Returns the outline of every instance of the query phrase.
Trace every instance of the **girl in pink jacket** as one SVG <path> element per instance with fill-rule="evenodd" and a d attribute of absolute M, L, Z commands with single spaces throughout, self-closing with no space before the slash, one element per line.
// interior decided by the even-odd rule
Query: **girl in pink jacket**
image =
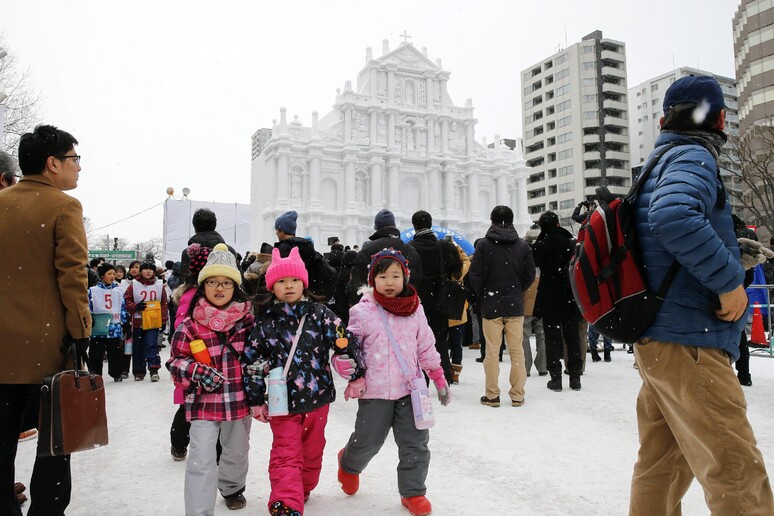
<path fill-rule="evenodd" d="M 347 444 L 339 453 L 338 479 L 345 493 L 352 496 L 358 491 L 360 474 L 380 449 L 391 428 L 399 449 L 398 486 L 402 504 L 415 516 L 431 514 L 431 505 L 425 496 L 430 454 L 428 447 L 429 431 L 416 429 L 408 380 L 405 376 L 385 327 L 387 323 L 408 369 L 416 372 L 420 366 L 434 382 L 441 405 L 446 406 L 451 400 L 451 394 L 443 373 L 440 357 L 435 348 L 435 340 L 419 302 L 416 291 L 408 282 L 408 262 L 399 251 L 390 248 L 373 255 L 369 270 L 368 283 L 372 290 L 365 292 L 359 303 L 351 308 L 348 329 L 361 340 L 366 369 L 365 378 L 366 392 L 358 399 L 359 406 L 354 430 Z"/>

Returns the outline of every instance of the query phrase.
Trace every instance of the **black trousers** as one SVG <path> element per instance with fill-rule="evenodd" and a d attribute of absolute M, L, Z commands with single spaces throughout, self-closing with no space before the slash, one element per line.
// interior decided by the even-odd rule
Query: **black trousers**
<path fill-rule="evenodd" d="M 90 341 L 88 353 L 88 368 L 90 372 L 102 376 L 103 370 L 103 355 L 107 350 L 108 366 L 108 375 L 114 379 L 119 378 L 123 371 L 125 361 L 124 356 L 124 351 L 123 340 L 118 338 L 107 338 L 93 337 Z"/>
<path fill-rule="evenodd" d="M 190 442 L 190 422 L 187 421 L 186 417 L 185 404 L 181 404 L 175 414 L 170 431 L 170 441 L 172 447 L 180 450 L 187 449 Z M 219 436 L 216 446 L 216 460 L 218 463 L 222 452 L 222 448 Z"/>
<path fill-rule="evenodd" d="M 39 409 L 39 393 L 40 385 L 10 384 L 0 384 L 0 515 L 21 516 L 22 513 L 14 492 L 15 474 L 15 461 L 19 437 L 25 410 L 37 414 Z M 63 516 L 70 501 L 71 487 L 70 455 L 54 457 L 37 457 L 34 464 L 30 486 L 30 504 L 27 516 Z"/>
<path fill-rule="evenodd" d="M 448 320 L 444 315 L 437 313 L 433 313 L 429 314 L 425 312 L 430 327 L 435 337 L 436 342 L 435 346 L 441 358 L 441 364 L 446 379 L 450 386 L 452 382 L 451 362 L 449 352 L 448 333 Z"/>
<path fill-rule="evenodd" d="M 543 322 L 546 348 L 547 368 L 552 377 L 561 374 L 561 360 L 563 356 L 564 343 L 566 343 L 568 356 L 566 367 L 571 376 L 580 374 L 582 370 L 582 361 L 580 351 L 580 343 L 578 331 L 579 315 L 576 310 L 566 314 L 543 314 Z"/>
<path fill-rule="evenodd" d="M 747 337 L 745 332 L 743 329 L 741 336 L 739 345 L 740 355 L 739 359 L 734 363 L 739 377 L 749 377 L 749 359 L 750 357 Z"/>

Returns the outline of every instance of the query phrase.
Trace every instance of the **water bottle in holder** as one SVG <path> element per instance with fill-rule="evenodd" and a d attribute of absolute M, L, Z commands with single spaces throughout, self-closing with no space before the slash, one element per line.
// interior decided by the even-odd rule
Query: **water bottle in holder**
<path fill-rule="evenodd" d="M 417 429 L 422 430 L 432 428 L 435 422 L 432 406 L 427 385 L 423 377 L 412 379 L 410 385 L 412 406 L 414 415 L 415 425 Z"/>
<path fill-rule="evenodd" d="M 278 366 L 269 371 L 268 382 L 268 408 L 269 416 L 281 416 L 288 415 L 288 392 L 285 378 L 283 376 L 283 367 Z"/>

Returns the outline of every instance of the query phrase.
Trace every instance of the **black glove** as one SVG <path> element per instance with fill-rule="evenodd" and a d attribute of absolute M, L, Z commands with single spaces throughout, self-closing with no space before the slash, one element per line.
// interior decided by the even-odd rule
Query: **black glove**
<path fill-rule="evenodd" d="M 86 364 L 87 360 L 87 353 L 90 342 L 89 338 L 74 339 L 68 336 L 64 340 L 64 345 L 61 351 L 65 354 L 69 354 L 71 346 L 75 346 L 76 354 L 78 360 Z M 80 367 L 76 364 L 76 369 Z"/>
<path fill-rule="evenodd" d="M 138 311 L 142 311 L 145 310 L 146 306 L 146 305 L 145 301 L 141 301 L 135 305 L 135 309 Z"/>

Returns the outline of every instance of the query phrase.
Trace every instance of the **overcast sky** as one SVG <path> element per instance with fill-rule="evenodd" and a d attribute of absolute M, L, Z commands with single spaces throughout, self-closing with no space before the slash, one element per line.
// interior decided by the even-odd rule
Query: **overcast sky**
<path fill-rule="evenodd" d="M 375 58 L 381 55 L 383 38 L 396 48 L 405 29 L 416 48 L 427 47 L 430 59 L 442 58 L 443 68 L 451 73 L 448 90 L 457 106 L 472 97 L 477 119 L 476 139 L 521 136 L 520 71 L 599 28 L 605 37 L 626 43 L 629 87 L 680 66 L 692 66 L 734 78 L 731 21 L 739 0 L 559 1 L 369 1 L 155 1 L 0 0 L 0 30 L 5 32 L 7 48 L 32 75 L 32 86 L 40 92 L 43 121 L 67 130 L 80 141 L 77 151 L 83 156 L 79 187 L 71 193 L 82 201 L 85 214 L 97 229 L 163 202 L 168 185 L 179 194 L 187 186 L 194 200 L 249 203 L 251 135 L 260 127 L 270 127 L 282 106 L 309 126 L 313 110 L 324 116 L 335 102 L 335 90 L 356 77 L 365 62 L 365 47 L 372 46 Z M 162 206 L 98 232 L 138 241 L 162 235 Z"/>

